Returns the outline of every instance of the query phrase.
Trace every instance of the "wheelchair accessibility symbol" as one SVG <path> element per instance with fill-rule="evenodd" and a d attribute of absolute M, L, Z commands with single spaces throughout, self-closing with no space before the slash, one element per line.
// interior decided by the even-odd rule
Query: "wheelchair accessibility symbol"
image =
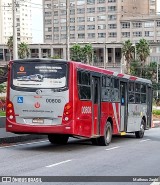
<path fill-rule="evenodd" d="M 18 97 L 17 99 L 17 103 L 23 103 L 23 97 Z"/>

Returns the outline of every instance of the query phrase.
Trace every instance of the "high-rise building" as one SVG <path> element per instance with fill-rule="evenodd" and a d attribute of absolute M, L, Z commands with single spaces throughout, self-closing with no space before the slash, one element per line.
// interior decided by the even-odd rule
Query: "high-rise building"
<path fill-rule="evenodd" d="M 43 0 L 44 14 L 44 43 L 65 43 L 68 36 L 71 43 L 74 42 L 120 42 L 125 35 L 129 37 L 133 34 L 131 29 L 131 25 L 139 24 L 141 25 L 142 23 L 140 19 L 146 17 L 156 15 L 157 4 L 157 0 L 68 0 L 69 4 L 66 8 L 66 0 Z M 129 30 L 123 33 L 120 28 L 126 28 Z M 66 17 L 66 12 L 67 8 L 69 11 L 69 17 Z M 69 27 L 69 36 L 66 31 L 68 25 Z M 136 22 L 130 23 L 134 18 L 136 18 Z M 139 21 L 137 21 L 138 16 Z M 68 23 L 65 21 L 68 20 Z M 124 20 L 127 19 L 127 21 Z"/>
<path fill-rule="evenodd" d="M 16 9 L 16 13 L 17 31 L 17 39 L 18 43 L 23 42 L 27 43 L 31 43 L 32 41 L 32 25 L 31 21 L 32 19 L 31 4 L 31 0 L 26 0 L 28 1 L 22 0 L 16 0 L 15 3 Z M 2 44 L 6 44 L 10 36 L 13 36 L 13 23 L 12 4 L 12 0 L 0 0 L 0 43 Z"/>

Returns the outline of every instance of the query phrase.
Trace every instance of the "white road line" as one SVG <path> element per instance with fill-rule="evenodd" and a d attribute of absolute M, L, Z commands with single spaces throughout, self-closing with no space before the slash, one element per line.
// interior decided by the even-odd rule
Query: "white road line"
<path fill-rule="evenodd" d="M 15 145 L 5 146 L 0 147 L 1 148 L 7 148 L 19 146 L 28 145 L 41 143 L 48 142 L 48 140 L 44 140 L 44 141 L 33 142 L 29 143 L 19 144 Z"/>
<path fill-rule="evenodd" d="M 121 147 L 119 146 L 115 147 L 106 149 L 104 150 L 110 151 L 108 150 L 113 150 Z"/>
<path fill-rule="evenodd" d="M 63 164 L 69 162 L 73 161 L 71 160 L 67 160 L 65 161 L 64 161 L 50 165 L 46 166 L 47 167 L 49 168 L 52 167 Z"/>
<path fill-rule="evenodd" d="M 160 182 L 154 182 L 149 185 L 160 185 Z"/>
<path fill-rule="evenodd" d="M 142 140 L 139 142 L 144 142 L 149 141 L 152 139 L 148 139 L 144 140 Z"/>

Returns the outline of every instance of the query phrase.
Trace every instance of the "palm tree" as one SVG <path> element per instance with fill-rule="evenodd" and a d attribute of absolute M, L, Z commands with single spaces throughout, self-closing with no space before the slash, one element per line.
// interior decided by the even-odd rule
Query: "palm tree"
<path fill-rule="evenodd" d="M 10 56 L 10 60 L 12 60 L 13 56 L 13 36 L 10 36 L 7 42 L 7 45 L 9 50 Z"/>
<path fill-rule="evenodd" d="M 23 42 L 21 42 L 18 47 L 18 52 L 19 58 L 23 59 L 24 58 L 28 57 L 29 53 L 29 49 L 27 44 Z"/>
<path fill-rule="evenodd" d="M 142 72 L 144 65 L 145 67 L 147 57 L 150 55 L 150 51 L 149 44 L 145 39 L 140 39 L 138 43 L 137 42 L 136 47 L 137 55 L 138 55 L 141 62 L 141 75 L 142 77 Z"/>
<path fill-rule="evenodd" d="M 91 64 L 92 60 L 93 52 L 93 48 L 91 44 L 89 44 L 85 45 L 82 49 L 83 54 L 84 52 L 84 60 L 85 60 L 87 64 Z"/>
<path fill-rule="evenodd" d="M 122 52 L 125 58 L 126 62 L 126 66 L 127 74 L 130 74 L 130 64 L 133 59 L 133 55 L 135 51 L 135 49 L 133 45 L 130 40 L 125 41 L 122 45 Z"/>
<path fill-rule="evenodd" d="M 71 48 L 71 60 L 81 62 L 83 57 L 81 46 L 78 44 L 74 44 Z"/>

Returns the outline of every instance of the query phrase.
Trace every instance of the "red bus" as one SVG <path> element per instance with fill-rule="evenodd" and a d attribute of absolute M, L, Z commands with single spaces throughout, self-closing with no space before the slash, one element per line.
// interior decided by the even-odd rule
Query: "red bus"
<path fill-rule="evenodd" d="M 9 63 L 8 76 L 7 96 L 6 117 L 6 131 L 18 134 L 47 134 L 50 142 L 60 144 L 66 144 L 69 137 L 80 137 L 91 138 L 92 144 L 107 145 L 111 142 L 112 136 L 118 134 L 123 135 L 127 133 L 135 133 L 136 138 L 142 138 L 146 129 L 151 128 L 152 96 L 152 84 L 150 80 L 140 78 L 133 76 L 118 73 L 77 62 L 60 60 L 46 59 L 25 59 L 21 60 L 14 60 Z"/>

